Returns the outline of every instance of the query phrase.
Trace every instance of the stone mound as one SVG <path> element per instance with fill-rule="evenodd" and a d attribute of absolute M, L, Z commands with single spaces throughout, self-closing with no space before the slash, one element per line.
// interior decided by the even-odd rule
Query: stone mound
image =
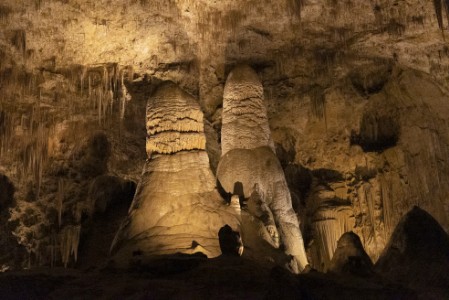
<path fill-rule="evenodd" d="M 449 268 L 449 236 L 435 219 L 427 212 L 415 206 L 412 210 L 407 213 L 399 222 L 392 235 L 389 242 L 375 265 L 375 269 L 383 274 L 392 280 L 413 286 L 424 286 L 445 287 L 449 286 L 449 274 L 447 271 Z"/>
<path fill-rule="evenodd" d="M 329 270 L 334 273 L 341 274 L 349 274 L 359 276 L 370 276 L 373 272 L 373 263 L 365 251 L 358 235 L 352 232 L 347 232 L 341 236 L 337 243 L 337 248 L 331 261 Z"/>

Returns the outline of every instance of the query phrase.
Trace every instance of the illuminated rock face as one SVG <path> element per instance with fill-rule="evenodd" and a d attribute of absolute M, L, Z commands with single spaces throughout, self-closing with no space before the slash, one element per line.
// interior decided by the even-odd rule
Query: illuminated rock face
<path fill-rule="evenodd" d="M 337 248 L 337 242 L 344 233 L 350 231 L 354 228 L 355 222 L 353 211 L 349 202 L 336 198 L 336 194 L 326 186 L 317 184 L 309 193 L 306 210 L 312 212 L 311 221 L 311 229 L 315 238 L 309 249 L 310 256 L 315 268 L 321 271 L 326 271 L 329 267 L 334 254 Z"/>
<path fill-rule="evenodd" d="M 168 82 L 159 87 L 157 93 L 148 101 L 146 118 L 147 138 L 146 148 L 149 159 L 153 153 L 166 154 L 171 154 L 186 150 L 205 150 L 206 140 L 204 133 L 204 125 L 203 114 L 195 100 L 184 91 L 174 86 L 173 83 Z"/>
<path fill-rule="evenodd" d="M 203 130 L 203 117 L 196 101 L 172 83 L 168 83 L 161 86 L 148 102 L 147 113 L 147 149 L 149 156 L 127 218 L 119 230 L 112 247 L 118 264 L 126 266 L 132 257 L 139 260 L 157 255 L 202 252 L 211 258 L 221 253 L 218 241 L 218 232 L 226 223 L 237 229 L 238 221 L 234 210 L 224 203 L 216 189 L 214 177 L 210 169 L 208 156 L 205 150 L 205 138 Z"/>
<path fill-rule="evenodd" d="M 253 149 L 258 147 L 267 146 L 274 150 L 274 145 L 271 136 L 263 94 L 263 87 L 256 73 L 249 66 L 237 66 L 229 75 L 225 86 L 224 93 L 222 120 L 222 154 L 224 155 L 229 151 L 233 149 Z"/>
<path fill-rule="evenodd" d="M 230 74 L 226 83 L 224 96 L 222 138 L 223 155 L 219 163 L 217 171 L 217 178 L 225 191 L 232 194 L 238 194 L 246 198 L 252 196 L 251 203 L 253 207 L 248 210 L 248 214 L 243 214 L 242 218 L 246 216 L 257 222 L 262 222 L 265 228 L 257 231 L 257 237 L 249 235 L 245 225 L 242 226 L 243 243 L 255 252 L 259 252 L 257 239 L 264 239 L 275 248 L 279 246 L 278 238 L 285 248 L 285 253 L 294 257 L 300 271 L 308 264 L 297 217 L 293 210 L 289 191 L 282 168 L 274 152 L 265 108 L 263 102 L 263 88 L 255 72 L 248 67 L 236 67 Z M 241 220 L 244 225 L 245 220 Z"/>
<path fill-rule="evenodd" d="M 306 115 L 301 113 L 301 106 L 285 106 L 283 113 L 277 112 L 277 117 L 270 118 L 272 128 L 281 128 L 285 132 L 287 127 L 299 137 L 295 145 L 295 161 L 310 170 L 313 178 L 305 203 L 310 231 L 313 241 L 309 249 L 313 267 L 321 271 L 327 270 L 339 237 L 346 231 L 354 231 L 360 238 L 365 250 L 373 262 L 377 261 L 394 229 L 403 215 L 414 205 L 427 210 L 447 231 L 449 214 L 447 205 L 449 136 L 446 117 L 449 112 L 447 93 L 437 85 L 429 75 L 413 70 L 395 67 L 381 91 L 370 95 L 368 100 L 354 96 L 350 101 L 347 93 L 340 90 L 330 90 L 325 93 L 326 115 L 322 118 L 310 119 L 306 122 L 301 121 Z M 274 129 L 273 136 L 279 133 Z"/>
<path fill-rule="evenodd" d="M 314 181 L 308 193 L 304 192 L 292 207 L 301 212 L 302 227 L 311 230 L 305 234 L 312 266 L 320 270 L 327 270 L 340 235 L 351 229 L 358 234 L 370 258 L 376 261 L 402 215 L 414 205 L 424 208 L 449 232 L 449 176 L 448 85 L 449 53 L 439 24 L 434 1 L 407 0 L 354 1 L 304 1 L 300 19 L 285 5 L 296 1 L 240 1 L 132 0 L 123 5 L 123 0 L 93 1 L 88 0 L 43 1 L 3 0 L 0 5 L 0 172 L 8 176 L 16 188 L 16 209 L 23 220 L 27 215 L 20 205 L 31 206 L 42 218 L 21 224 L 15 229 L 20 243 L 27 239 L 27 245 L 44 245 L 53 224 L 51 209 L 57 201 L 59 181 L 67 179 L 68 200 L 64 204 L 68 224 L 78 217 L 78 206 L 83 206 L 91 179 L 80 182 L 78 177 L 93 177 L 107 170 L 115 175 L 137 181 L 143 164 L 143 104 L 157 82 L 171 79 L 187 91 L 198 96 L 202 109 L 217 132 L 223 128 L 223 150 L 272 145 L 261 98 L 262 86 L 249 68 L 241 68 L 240 74 L 232 73 L 233 88 L 225 93 L 228 100 L 240 100 L 233 106 L 221 105 L 227 66 L 246 61 L 257 68 L 266 93 L 266 108 L 273 140 L 284 167 L 295 164 L 311 172 Z M 163 103 L 155 105 L 150 112 L 148 152 L 164 154 L 203 149 L 202 114 L 197 108 L 186 111 L 186 118 L 177 119 L 177 111 L 192 106 L 176 103 L 176 109 L 168 112 Z M 89 155 L 78 162 L 80 144 L 87 133 L 105 129 L 111 144 L 111 158 L 97 169 L 92 167 Z M 315 191 L 323 185 L 333 194 L 318 205 Z M 340 178 L 321 178 L 317 184 L 316 172 L 323 169 L 339 173 Z M 218 144 L 213 155 L 207 150 L 214 169 L 220 156 Z M 41 196 L 39 202 L 28 202 L 28 194 Z M 293 184 L 302 187 L 299 179 Z"/>

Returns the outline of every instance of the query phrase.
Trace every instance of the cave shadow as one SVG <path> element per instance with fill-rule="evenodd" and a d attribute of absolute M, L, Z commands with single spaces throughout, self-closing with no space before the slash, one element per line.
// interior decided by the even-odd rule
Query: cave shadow
<path fill-rule="evenodd" d="M 216 186 L 219 193 L 224 200 L 225 200 L 229 205 L 231 201 L 231 197 L 234 195 L 238 195 L 239 197 L 239 202 L 241 206 L 242 206 L 245 200 L 244 190 L 243 183 L 239 181 L 238 181 L 234 183 L 233 192 L 227 192 L 223 187 L 219 180 L 217 178 L 216 182 Z"/>

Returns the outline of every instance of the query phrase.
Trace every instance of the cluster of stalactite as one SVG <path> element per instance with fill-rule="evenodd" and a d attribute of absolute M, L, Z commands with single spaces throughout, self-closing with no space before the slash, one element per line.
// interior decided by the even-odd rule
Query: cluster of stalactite
<path fill-rule="evenodd" d="M 49 238 L 49 243 L 46 243 L 45 246 L 40 246 L 38 243 L 37 250 L 30 251 L 35 255 L 35 260 L 32 264 L 38 265 L 43 264 L 47 264 L 52 267 L 56 266 L 60 261 L 66 268 L 73 258 L 73 263 L 76 263 L 78 256 L 78 252 L 81 230 L 81 225 L 70 225 L 65 227 L 58 233 L 52 232 Z M 31 259 L 29 259 L 29 263 L 31 266 Z"/>
<path fill-rule="evenodd" d="M 0 84 L 2 88 L 0 100 L 0 151 L 2 159 L 14 159 L 16 151 L 12 151 L 19 149 L 21 165 L 17 173 L 20 181 L 32 180 L 37 188 L 37 195 L 39 195 L 43 174 L 48 157 L 52 155 L 48 144 L 55 131 L 55 125 L 58 120 L 70 120 L 74 111 L 86 110 L 89 106 L 95 111 L 100 125 L 106 125 L 107 116 L 111 116 L 115 110 L 123 120 L 127 103 L 130 99 L 124 86 L 125 76 L 132 77 L 132 68 L 121 68 L 116 64 L 94 67 L 73 67 L 67 70 L 58 70 L 65 75 L 63 81 L 57 84 L 51 95 L 40 86 L 45 83 L 45 75 L 41 72 L 35 74 L 26 72 L 22 69 L 13 68 L 0 74 Z M 53 112 L 55 107 L 62 108 L 57 113 Z M 91 104 L 86 105 L 86 101 Z"/>
<path fill-rule="evenodd" d="M 54 180 L 48 168 L 55 160 L 55 156 L 61 155 L 57 138 L 62 128 L 67 128 L 69 124 L 78 122 L 75 116 L 83 115 L 83 122 L 97 123 L 98 128 L 121 126 L 121 120 L 125 117 L 126 105 L 131 100 L 124 83 L 135 76 L 132 67 L 122 67 L 115 63 L 92 66 L 72 65 L 68 67 L 57 67 L 54 60 L 41 69 L 30 71 L 19 65 L 0 65 L 0 165 L 8 167 L 7 171 L 14 183 L 26 190 L 16 194 L 17 207 L 11 213 L 10 221 L 19 223 L 13 231 L 19 243 L 25 247 L 30 255 L 29 264 L 33 265 L 63 263 L 66 267 L 73 256 L 76 261 L 79 238 L 82 209 L 87 210 L 79 205 L 67 207 L 66 201 L 66 185 L 63 179 L 56 182 L 57 190 L 53 191 L 47 184 L 53 185 Z M 14 46 L 21 51 L 26 51 L 26 36 L 24 32 L 18 32 L 14 37 Z M 41 236 L 39 224 L 55 232 L 50 236 Z M 85 136 L 84 128 L 75 126 L 73 130 L 75 135 Z M 74 210 L 67 214 L 74 217 L 68 222 L 65 218 L 64 208 Z M 56 210 L 57 218 L 49 218 L 48 209 Z"/>
<path fill-rule="evenodd" d="M 326 271 L 330 264 L 333 255 L 337 246 L 337 242 L 343 234 L 353 229 L 354 225 L 354 219 L 352 209 L 348 206 L 341 206 L 337 207 L 329 207 L 323 208 L 317 211 L 314 216 L 314 220 L 312 220 L 313 234 L 316 238 L 310 249 L 311 261 L 315 268 L 322 271 Z"/>
<path fill-rule="evenodd" d="M 78 249 L 80 237 L 81 228 L 80 224 L 76 226 L 67 226 L 61 231 L 60 236 L 59 244 L 63 264 L 64 264 L 65 268 L 70 261 L 71 256 L 73 255 L 74 261 L 77 262 L 78 253 Z"/>

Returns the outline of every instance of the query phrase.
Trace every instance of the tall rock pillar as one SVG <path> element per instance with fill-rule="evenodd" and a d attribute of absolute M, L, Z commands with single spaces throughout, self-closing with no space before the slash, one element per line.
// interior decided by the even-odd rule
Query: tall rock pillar
<path fill-rule="evenodd" d="M 215 178 L 210 169 L 208 156 L 205 150 L 206 144 L 202 111 L 194 98 L 169 81 L 163 84 L 148 101 L 146 126 L 147 130 L 147 141 L 146 148 L 148 156 L 129 214 L 119 230 L 112 245 L 112 252 L 117 263 L 125 266 L 138 257 L 145 258 L 168 254 L 201 252 L 210 257 L 221 255 L 218 239 L 219 229 L 227 224 L 234 228 L 238 227 L 238 217 L 233 209 L 223 201 L 216 188 Z"/>
<path fill-rule="evenodd" d="M 217 179 L 225 191 L 245 198 L 249 198 L 247 207 L 248 219 L 263 223 L 263 227 L 250 230 L 251 224 L 242 220 L 242 235 L 245 249 L 256 251 L 263 243 L 254 242 L 258 238 L 264 240 L 275 248 L 280 248 L 280 244 L 282 244 L 286 254 L 292 256 L 296 265 L 291 267 L 295 271 L 302 270 L 307 266 L 308 262 L 297 217 L 292 207 L 291 197 L 283 171 L 279 161 L 276 157 L 263 98 L 263 87 L 256 73 L 249 66 L 238 66 L 229 75 L 225 86 L 222 121 L 222 156 L 217 169 Z"/>

